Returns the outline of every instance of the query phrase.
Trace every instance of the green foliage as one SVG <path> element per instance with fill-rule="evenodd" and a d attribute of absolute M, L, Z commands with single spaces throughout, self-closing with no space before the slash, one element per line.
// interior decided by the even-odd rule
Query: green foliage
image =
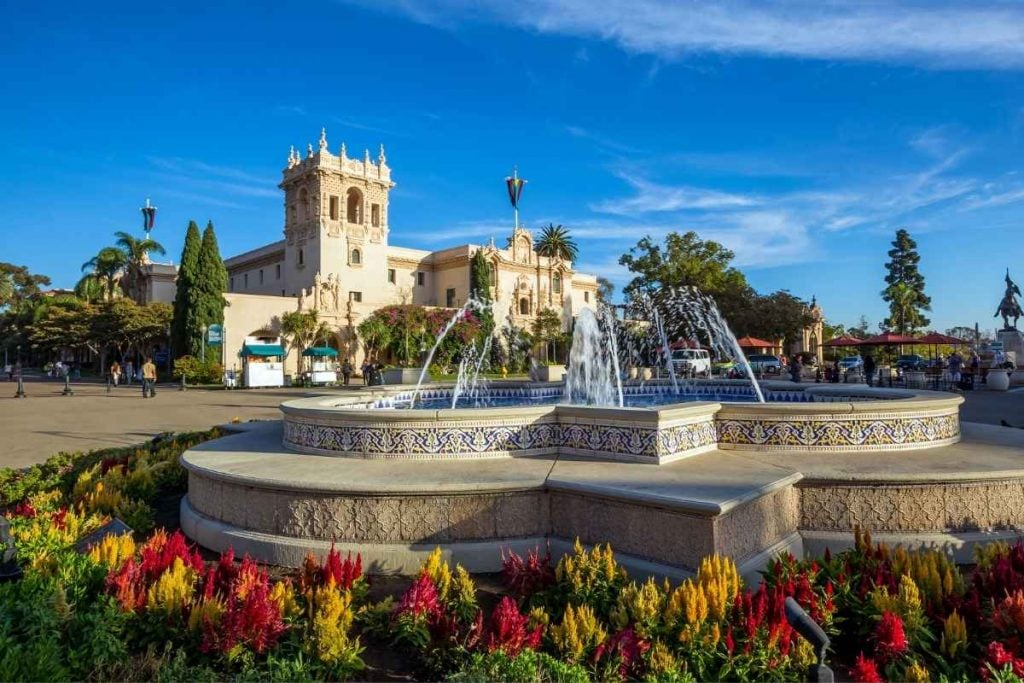
<path fill-rule="evenodd" d="M 329 339 L 333 334 L 327 324 L 318 321 L 317 311 L 293 311 L 281 315 L 281 334 L 287 344 L 296 349 L 299 354 L 299 367 L 301 371 L 304 359 L 301 355 L 305 349 L 315 345 L 317 341 Z"/>
<path fill-rule="evenodd" d="M 588 683 L 591 679 L 586 669 L 579 665 L 561 661 L 547 654 L 528 649 L 511 658 L 500 650 L 488 653 L 474 653 L 467 663 L 456 673 L 449 676 L 446 680 L 455 683 L 488 683 L 492 681 L 502 681 L 506 683 Z"/>
<path fill-rule="evenodd" d="M 614 284 L 610 280 L 600 275 L 597 279 L 598 286 L 597 293 L 597 300 L 602 303 L 610 305 L 614 294 L 615 288 Z"/>
<path fill-rule="evenodd" d="M 434 346 L 437 336 L 451 321 L 455 311 L 448 309 L 429 309 L 416 305 L 395 305 L 379 309 L 360 324 L 358 330 L 370 357 L 385 352 L 398 364 L 404 366 L 414 366 L 420 363 L 425 352 Z M 438 348 L 433 360 L 443 372 L 447 372 L 453 362 L 465 348 L 481 336 L 482 318 L 470 310 L 451 328 Z"/>
<path fill-rule="evenodd" d="M 200 324 L 192 307 L 192 293 L 198 277 L 198 269 L 201 246 L 201 239 L 198 227 L 194 221 L 189 221 L 177 276 L 172 328 L 172 348 L 177 355 L 185 355 L 193 353 L 193 347 L 196 351 L 201 341 Z"/>
<path fill-rule="evenodd" d="M 886 265 L 887 274 L 885 278 L 886 287 L 882 292 L 882 298 L 890 305 L 890 315 L 882 324 L 888 329 L 901 334 L 910 334 L 927 327 L 930 321 L 923 312 L 931 310 L 931 299 L 925 293 L 925 280 L 918 268 L 920 260 L 916 243 L 905 229 L 901 229 L 896 232 L 896 237 L 892 244 L 893 248 L 888 251 L 889 261 Z"/>
<path fill-rule="evenodd" d="M 120 284 L 126 295 L 137 301 L 141 299 L 142 289 L 143 270 L 148 254 L 157 254 L 162 255 L 166 253 L 164 247 L 156 241 L 148 237 L 137 238 L 127 232 L 119 231 L 114 234 L 117 239 L 115 245 L 125 255 L 124 273 Z"/>
<path fill-rule="evenodd" d="M 187 384 L 205 384 L 222 383 L 224 368 L 217 359 L 208 356 L 205 363 L 198 358 L 191 356 L 182 356 L 174 361 L 173 375 L 175 380 L 180 380 L 183 375 Z"/>
<path fill-rule="evenodd" d="M 82 265 L 82 271 L 92 274 L 103 286 L 105 299 L 111 302 L 115 297 L 118 282 L 128 261 L 126 254 L 120 249 L 113 247 L 104 247 L 96 255 Z"/>

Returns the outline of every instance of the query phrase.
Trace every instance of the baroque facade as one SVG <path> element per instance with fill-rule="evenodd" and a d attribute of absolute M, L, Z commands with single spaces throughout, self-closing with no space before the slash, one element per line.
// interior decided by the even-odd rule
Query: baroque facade
<path fill-rule="evenodd" d="M 277 337 L 282 313 L 297 310 L 312 310 L 336 332 L 336 346 L 342 354 L 359 362 L 363 352 L 355 330 L 360 322 L 377 309 L 396 303 L 452 308 L 463 306 L 470 293 L 470 259 L 482 249 L 491 268 L 492 299 L 496 302 L 496 316 L 509 316 L 513 325 L 528 326 L 540 310 L 553 309 L 559 313 L 566 331 L 582 308 L 596 305 L 597 277 L 575 271 L 571 262 L 537 255 L 531 232 L 516 226 L 504 248 L 468 244 L 432 251 L 389 245 L 389 192 L 395 185 L 382 145 L 375 160 L 367 150 L 361 159 L 349 157 L 344 144 L 333 155 L 323 130 L 317 146 L 308 145 L 304 157 L 292 149 L 279 187 L 284 191 L 284 239 L 225 260 L 229 275 L 228 306 L 225 311 L 225 364 L 232 366 L 244 342 Z"/>

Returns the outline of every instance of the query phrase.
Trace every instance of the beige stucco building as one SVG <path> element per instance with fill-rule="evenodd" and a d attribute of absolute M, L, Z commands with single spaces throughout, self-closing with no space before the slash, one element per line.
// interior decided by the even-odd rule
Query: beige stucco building
<path fill-rule="evenodd" d="M 337 155 L 330 152 L 324 131 L 316 148 L 309 144 L 304 157 L 292 149 L 279 187 L 284 191 L 284 239 L 226 259 L 229 276 L 228 306 L 225 312 L 225 358 L 228 368 L 237 363 L 238 353 L 246 341 L 270 340 L 278 335 L 281 314 L 296 310 L 313 310 L 336 331 L 335 347 L 344 355 L 361 361 L 363 350 L 355 329 L 364 318 L 384 305 L 407 303 L 450 308 L 462 306 L 470 294 L 470 259 L 481 249 L 492 267 L 492 298 L 496 303 L 495 317 L 508 315 L 513 325 L 527 326 L 541 309 L 552 308 L 560 314 L 565 330 L 582 308 L 596 304 L 597 277 L 574 271 L 572 262 L 537 256 L 530 231 L 520 227 L 513 229 L 504 248 L 467 244 L 431 251 L 389 245 L 389 192 L 395 185 L 382 146 L 375 160 L 366 151 L 362 159 L 349 157 L 343 143 Z M 295 367 L 295 352 L 288 358 L 286 372 Z"/>

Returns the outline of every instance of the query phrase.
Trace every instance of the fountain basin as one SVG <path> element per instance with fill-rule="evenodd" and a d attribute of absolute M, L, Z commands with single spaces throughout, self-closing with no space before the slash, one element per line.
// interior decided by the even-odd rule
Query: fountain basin
<path fill-rule="evenodd" d="M 556 404 L 450 409 L 398 410 L 408 392 L 384 392 L 368 403 L 366 397 L 322 396 L 283 402 L 283 445 L 290 450 L 308 454 L 390 460 L 447 460 L 566 455 L 585 458 L 663 464 L 716 449 L 727 450 L 844 452 L 849 451 L 901 451 L 948 445 L 960 440 L 959 406 L 963 398 L 936 392 L 812 385 L 800 388 L 782 383 L 767 386 L 770 403 L 696 401 L 641 408 L 613 408 Z M 524 403 L 540 398 L 557 399 L 559 386 L 496 385 L 488 390 L 497 397 L 518 392 Z M 420 394 L 428 400 L 450 398 L 445 387 L 429 387 Z M 734 386 L 718 382 L 705 384 L 719 395 Z M 742 387 L 735 387 L 736 397 L 743 398 Z"/>

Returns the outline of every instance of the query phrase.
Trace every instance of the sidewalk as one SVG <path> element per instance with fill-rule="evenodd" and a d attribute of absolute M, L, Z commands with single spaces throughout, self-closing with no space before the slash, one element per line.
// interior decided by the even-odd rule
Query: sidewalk
<path fill-rule="evenodd" d="M 192 390 L 181 392 L 176 384 L 158 384 L 155 398 L 143 400 L 140 385 L 119 386 L 108 394 L 104 383 L 71 383 L 75 396 L 63 396 L 64 381 L 25 376 L 26 399 L 14 399 L 17 383 L 0 381 L 0 430 L 4 443 L 0 453 L 0 467 L 23 467 L 40 462 L 61 450 L 82 450 L 140 443 L 162 432 L 204 429 L 228 422 L 237 417 L 243 420 L 280 418 L 278 406 L 284 400 L 305 396 L 305 389 L 231 390 Z"/>

